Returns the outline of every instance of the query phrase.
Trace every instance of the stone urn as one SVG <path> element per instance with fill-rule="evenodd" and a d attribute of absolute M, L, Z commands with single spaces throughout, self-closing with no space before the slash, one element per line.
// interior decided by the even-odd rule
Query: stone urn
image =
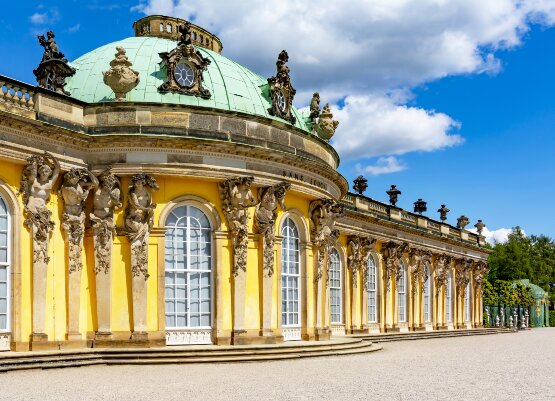
<path fill-rule="evenodd" d="M 127 58 L 125 49 L 121 46 L 116 47 L 117 52 L 114 59 L 110 63 L 111 68 L 107 71 L 103 73 L 104 79 L 104 83 L 110 87 L 113 91 L 117 101 L 125 101 L 126 94 L 136 87 L 140 81 L 138 72 L 130 68 L 133 64 Z"/>
<path fill-rule="evenodd" d="M 319 137 L 327 141 L 329 141 L 334 134 L 339 122 L 333 120 L 333 115 L 329 107 L 329 104 L 326 104 L 323 109 L 318 119 L 318 123 L 314 127 L 315 130 Z"/>

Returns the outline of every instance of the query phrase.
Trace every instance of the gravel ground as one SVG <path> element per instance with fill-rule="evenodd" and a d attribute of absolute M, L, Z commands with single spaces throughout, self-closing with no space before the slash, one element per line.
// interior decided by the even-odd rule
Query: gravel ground
<path fill-rule="evenodd" d="M 514 334 L 508 334 L 385 343 L 382 351 L 365 355 L 315 358 L 288 361 L 218 364 L 131 366 L 99 366 L 39 371 L 25 371 L 0 374 L 0 399 L 15 400 L 150 400 L 256 400 L 493 400 L 555 400 L 555 328 L 531 330 Z"/>

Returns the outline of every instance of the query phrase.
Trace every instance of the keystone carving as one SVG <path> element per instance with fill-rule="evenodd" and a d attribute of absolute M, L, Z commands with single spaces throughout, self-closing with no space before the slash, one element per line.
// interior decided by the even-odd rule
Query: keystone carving
<path fill-rule="evenodd" d="M 377 240 L 366 237 L 356 236 L 350 236 L 348 245 L 349 251 L 348 262 L 348 266 L 352 273 L 352 279 L 353 287 L 357 287 L 357 271 L 362 271 L 363 290 L 368 290 L 368 276 L 369 272 L 368 267 L 368 261 L 370 256 L 370 252 L 373 248 L 376 241 Z"/>
<path fill-rule="evenodd" d="M 339 230 L 335 228 L 336 219 L 343 216 L 343 206 L 339 203 L 330 199 L 319 199 L 311 202 L 309 209 L 309 215 L 311 223 L 311 240 L 313 245 L 316 249 L 317 261 L 317 272 L 315 276 L 315 282 L 319 281 L 323 274 L 324 264 L 324 260 L 327 259 L 326 271 L 329 271 L 330 254 L 333 247 L 336 244 L 339 237 Z M 326 279 L 326 286 L 328 283 L 328 279 Z"/>
<path fill-rule="evenodd" d="M 268 277 L 272 276 L 274 272 L 274 253 L 275 231 L 275 223 L 277 216 L 277 211 L 278 205 L 284 211 L 286 211 L 284 200 L 286 193 L 290 188 L 292 184 L 285 182 L 281 182 L 273 186 L 262 189 L 260 195 L 260 203 L 256 206 L 254 218 L 254 224 L 259 233 L 263 235 L 264 240 L 263 255 L 263 267 Z"/>
<path fill-rule="evenodd" d="M 382 253 L 385 263 L 385 267 L 384 272 L 386 284 L 386 292 L 390 290 L 390 286 L 391 276 L 398 280 L 401 267 L 401 259 L 403 255 L 408 249 L 408 244 L 404 243 L 400 244 L 392 241 L 390 241 L 382 247 Z"/>
<path fill-rule="evenodd" d="M 148 271 L 148 238 L 154 223 L 154 210 L 157 205 L 152 200 L 152 192 L 159 189 L 157 182 L 151 175 L 141 173 L 135 175 L 131 178 L 128 190 L 128 202 L 125 211 L 125 229 L 131 245 L 131 255 L 132 277 L 138 277 L 143 276 L 146 282 L 149 276 Z"/>
<path fill-rule="evenodd" d="M 104 83 L 110 87 L 114 93 L 117 101 L 125 101 L 126 94 L 136 87 L 140 81 L 138 72 L 131 69 L 132 63 L 128 60 L 125 49 L 120 46 L 116 47 L 117 52 L 114 59 L 110 63 L 111 68 L 107 71 L 103 73 L 103 77 Z"/>
<path fill-rule="evenodd" d="M 247 264 L 248 238 L 248 208 L 256 206 L 257 203 L 251 190 L 251 185 L 254 179 L 251 175 L 246 177 L 237 177 L 229 179 L 219 184 L 220 196 L 223 206 L 223 211 L 228 223 L 230 233 L 233 243 L 234 256 L 233 269 L 234 276 L 237 276 L 241 271 L 246 272 Z"/>
<path fill-rule="evenodd" d="M 276 76 L 267 79 L 269 86 L 271 101 L 271 107 L 267 110 L 271 115 L 276 116 L 295 124 L 296 119 L 292 114 L 292 103 L 296 92 L 291 83 L 289 73 L 289 68 L 285 65 L 289 59 L 287 51 L 282 50 L 278 56 L 276 67 L 277 71 Z"/>
<path fill-rule="evenodd" d="M 38 67 L 33 72 L 37 80 L 39 86 L 58 93 L 64 94 L 70 96 L 69 92 L 64 89 L 66 85 L 65 80 L 66 78 L 74 75 L 76 71 L 73 67 L 69 66 L 68 62 L 63 53 L 59 51 L 58 46 L 54 39 L 56 35 L 51 31 L 49 31 L 46 38 L 42 35 L 37 36 L 39 43 L 44 49 L 42 59 Z"/>
<path fill-rule="evenodd" d="M 91 172 L 86 169 L 73 168 L 64 174 L 63 181 L 59 194 L 61 195 L 64 205 L 61 226 L 66 238 L 68 245 L 69 273 L 79 272 L 83 269 L 82 258 L 82 252 L 85 223 L 85 202 L 91 189 L 98 187 L 98 180 Z"/>
<path fill-rule="evenodd" d="M 111 264 L 111 257 L 112 239 L 115 234 L 116 229 L 114 219 L 114 211 L 121 209 L 123 198 L 120 181 L 111 171 L 111 169 L 108 169 L 98 175 L 99 183 L 94 193 L 93 202 L 93 210 L 90 216 L 94 237 L 95 267 L 95 274 L 102 272 L 106 274 L 109 272 Z"/>
<path fill-rule="evenodd" d="M 166 81 L 157 90 L 162 93 L 178 93 L 188 95 L 192 95 L 206 99 L 210 99 L 211 95 L 209 90 L 203 87 L 203 79 L 202 74 L 208 67 L 211 62 L 208 58 L 203 57 L 201 53 L 193 46 L 191 35 L 191 24 L 187 22 L 179 28 L 180 37 L 177 47 L 170 52 L 158 53 L 162 60 L 160 64 L 165 69 L 167 74 Z"/>
<path fill-rule="evenodd" d="M 317 134 L 321 138 L 327 141 L 331 139 L 335 132 L 335 131 L 339 124 L 339 122 L 333 119 L 333 115 L 330 109 L 329 104 L 326 104 L 319 115 L 318 122 L 314 125 L 314 129 Z"/>

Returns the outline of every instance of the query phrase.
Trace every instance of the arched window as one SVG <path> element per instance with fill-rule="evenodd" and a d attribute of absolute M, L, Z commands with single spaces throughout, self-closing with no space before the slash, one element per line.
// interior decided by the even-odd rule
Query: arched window
<path fill-rule="evenodd" d="M 397 282 L 398 314 L 398 319 L 400 323 L 406 323 L 406 269 L 404 264 L 401 260 L 400 265 L 399 277 Z"/>
<path fill-rule="evenodd" d="M 329 283 L 330 289 L 330 299 L 331 319 L 331 323 L 339 324 L 343 323 L 342 302 L 342 284 L 341 267 L 340 256 L 336 249 L 333 249 L 330 255 Z"/>
<path fill-rule="evenodd" d="M 376 262 L 371 255 L 368 259 L 368 323 L 377 323 L 377 276 L 378 278 Z"/>
<path fill-rule="evenodd" d="M 446 289 L 446 303 L 445 301 L 446 308 L 446 312 L 445 314 L 447 323 L 452 321 L 452 313 L 451 315 L 452 307 L 452 288 L 451 290 L 452 283 L 452 279 L 451 272 L 448 272 L 447 278 Z"/>
<path fill-rule="evenodd" d="M 187 205 L 177 207 L 170 212 L 165 223 L 166 232 L 165 243 L 165 262 L 166 328 L 210 328 L 212 324 L 212 259 L 211 228 L 208 218 L 199 208 Z"/>
<path fill-rule="evenodd" d="M 288 217 L 284 223 L 281 231 L 282 241 L 282 326 L 291 326 L 296 327 L 300 326 L 299 308 L 300 302 L 300 249 L 299 232 L 294 222 Z"/>
<path fill-rule="evenodd" d="M 0 332 L 8 332 L 10 329 L 10 305 L 9 301 L 10 287 L 10 237 L 11 231 L 10 218 L 5 201 L 0 196 Z"/>
<path fill-rule="evenodd" d="M 170 24 L 166 25 L 166 31 L 169 33 L 173 32 L 172 31 L 172 26 L 173 25 Z"/>
<path fill-rule="evenodd" d="M 424 318 L 424 322 L 431 322 L 431 296 L 430 298 L 431 290 L 431 282 L 430 271 L 428 267 L 429 266 L 425 266 L 425 274 L 427 278 L 423 285 L 423 298 Z"/>
<path fill-rule="evenodd" d="M 466 287 L 465 294 L 464 302 L 465 306 L 465 321 L 469 321 L 471 320 L 470 311 L 470 283 L 468 283 Z"/>
<path fill-rule="evenodd" d="M 164 27 L 163 23 L 160 23 L 160 32 L 163 32 L 164 31 Z"/>

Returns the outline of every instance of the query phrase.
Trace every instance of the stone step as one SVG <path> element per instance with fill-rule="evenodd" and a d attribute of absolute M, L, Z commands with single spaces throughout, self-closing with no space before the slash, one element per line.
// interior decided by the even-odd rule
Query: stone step
<path fill-rule="evenodd" d="M 55 351 L 42 352 L 40 356 L 31 352 L 2 355 L 0 359 L 0 372 L 33 369 L 46 369 L 85 366 L 104 364 L 116 365 L 129 364 L 148 364 L 241 362 L 291 359 L 309 357 L 359 354 L 377 351 L 383 348 L 363 339 L 347 339 L 331 341 L 320 344 L 316 342 L 310 343 L 299 343 L 292 345 L 284 344 L 257 346 L 242 346 L 238 349 L 232 346 L 221 348 L 217 346 L 203 347 L 179 347 L 179 349 L 166 348 L 154 349 L 92 349 Z"/>
<path fill-rule="evenodd" d="M 489 328 L 487 329 L 459 330 L 436 331 L 424 332 L 394 333 L 374 334 L 360 334 L 350 336 L 354 338 L 364 339 L 366 341 L 371 341 L 379 343 L 383 342 L 400 341 L 439 338 L 450 338 L 464 336 L 486 335 L 497 334 L 510 333 L 513 331 L 506 329 L 493 329 Z"/>

